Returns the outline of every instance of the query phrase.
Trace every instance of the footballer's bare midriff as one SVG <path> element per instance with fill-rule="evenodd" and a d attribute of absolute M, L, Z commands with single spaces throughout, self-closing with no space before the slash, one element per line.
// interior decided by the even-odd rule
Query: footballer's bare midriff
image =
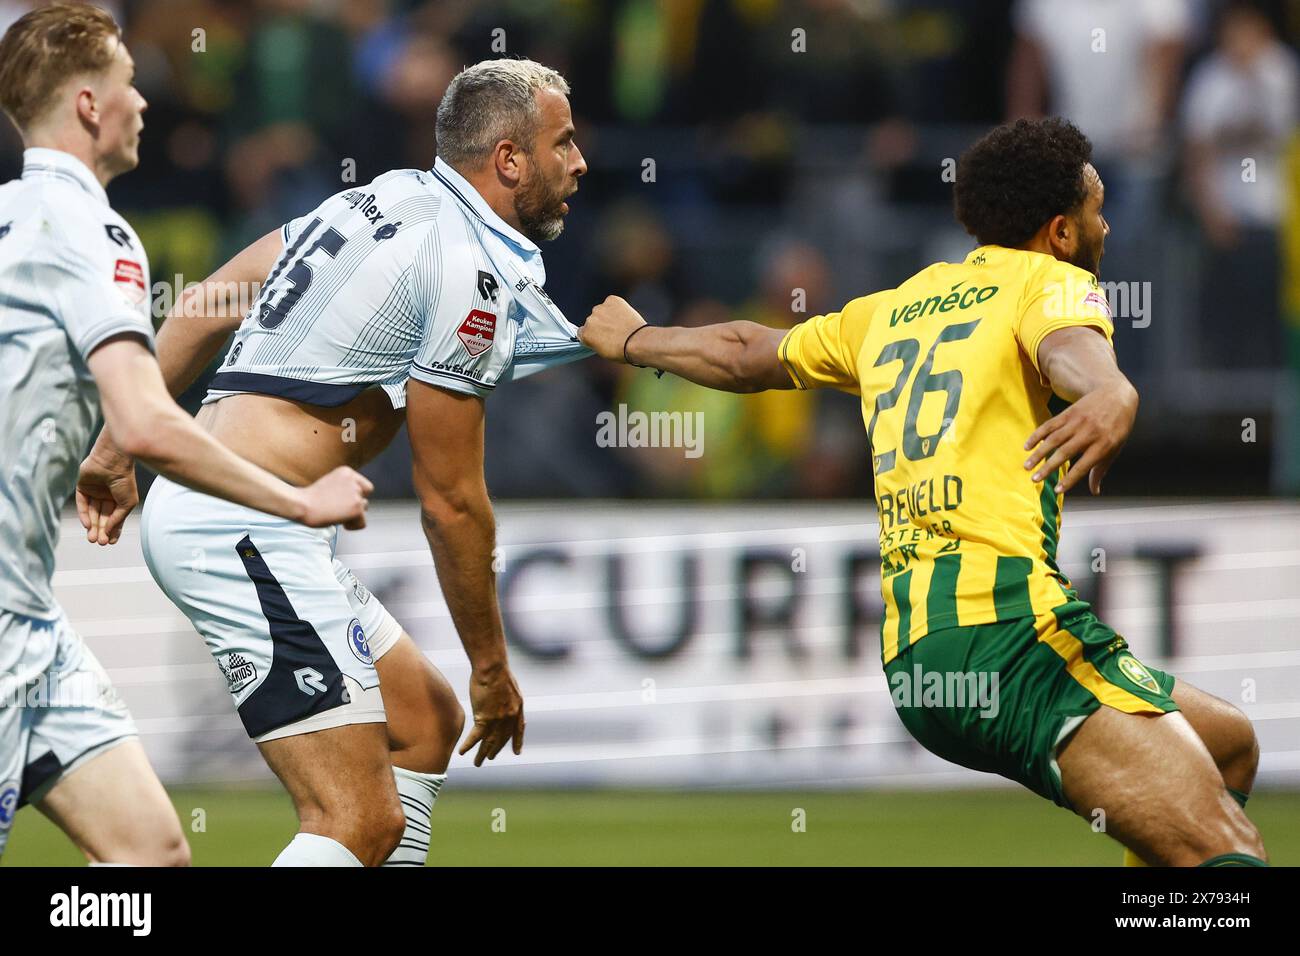
<path fill-rule="evenodd" d="M 343 464 L 358 469 L 379 454 L 390 442 L 404 421 L 404 409 L 394 409 L 383 389 L 371 388 L 343 406 L 328 408 L 261 394 L 236 394 L 202 407 L 196 421 L 232 451 L 294 485 L 308 485 Z"/>

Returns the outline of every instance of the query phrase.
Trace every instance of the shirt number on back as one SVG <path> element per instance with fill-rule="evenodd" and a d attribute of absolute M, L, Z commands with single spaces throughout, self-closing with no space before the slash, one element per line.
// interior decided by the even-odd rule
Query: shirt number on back
<path fill-rule="evenodd" d="M 329 228 L 303 253 L 298 256 L 284 278 L 291 285 L 274 304 L 267 302 L 260 307 L 259 322 L 264 329 L 273 330 L 284 321 L 311 284 L 314 274 L 308 259 L 319 250 L 324 252 L 332 259 L 336 257 L 346 242 L 346 237 L 333 228 Z M 304 246 L 305 242 L 321 224 L 321 219 L 312 220 L 301 236 L 289 251 L 286 262 L 293 260 L 296 252 Z M 275 282 L 278 277 L 279 268 L 272 275 L 268 285 Z"/>
<path fill-rule="evenodd" d="M 919 461 L 931 457 L 957 414 L 963 387 L 962 373 L 955 369 L 937 373 L 932 372 L 936 350 L 942 343 L 969 339 L 980 319 L 948 326 L 942 330 L 929 350 L 912 386 L 905 416 L 901 449 L 908 460 Z M 878 367 L 901 360 L 903 365 L 893 386 L 877 396 L 872 417 L 868 425 L 868 438 L 873 450 L 874 473 L 878 475 L 892 470 L 896 464 L 897 452 L 893 449 L 876 454 L 874 432 L 880 413 L 894 407 L 901 396 L 920 352 L 920 342 L 914 338 L 887 343 L 873 366 Z M 918 435 L 917 422 L 925 394 L 931 392 L 945 392 L 945 404 L 942 423 L 935 434 L 924 436 Z"/>

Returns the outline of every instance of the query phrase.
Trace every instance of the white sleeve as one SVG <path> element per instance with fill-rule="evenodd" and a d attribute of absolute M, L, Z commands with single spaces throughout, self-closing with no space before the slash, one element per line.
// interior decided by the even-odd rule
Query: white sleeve
<path fill-rule="evenodd" d="M 309 220 L 311 213 L 291 220 L 285 223 L 281 228 L 281 235 L 286 247 L 291 244 L 296 237 L 301 233 L 303 227 Z"/>
<path fill-rule="evenodd" d="M 554 307 L 549 298 L 531 303 L 536 307 L 528 310 L 514 343 L 513 359 L 507 374 L 510 381 L 518 380 L 549 368 L 591 356 L 594 352 L 579 341 L 577 329 Z M 529 289 L 524 294 L 539 295 L 534 289 Z"/>
<path fill-rule="evenodd" d="M 466 244 L 446 240 L 435 225 L 415 256 L 412 277 L 412 294 L 422 318 L 422 338 L 410 372 L 410 378 L 457 392 L 484 397 L 492 392 L 511 362 L 515 330 L 513 321 L 504 316 L 491 295 L 496 289 L 483 287 L 471 248 Z"/>
<path fill-rule="evenodd" d="M 46 209 L 45 224 L 46 254 L 39 256 L 51 274 L 47 286 L 56 320 L 62 324 L 78 353 L 85 359 L 107 338 L 124 333 L 136 333 L 154 350 L 154 331 L 149 318 L 149 278 L 147 260 L 137 238 L 129 237 L 117 222 L 87 209 Z"/>

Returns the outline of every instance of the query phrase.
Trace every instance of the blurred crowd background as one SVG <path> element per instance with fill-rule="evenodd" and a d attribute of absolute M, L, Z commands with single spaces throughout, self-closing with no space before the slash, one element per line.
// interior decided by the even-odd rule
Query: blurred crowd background
<path fill-rule="evenodd" d="M 1110 494 L 1300 494 L 1300 0 L 435 0 L 122 0 L 103 3 L 123 22 L 149 108 L 140 169 L 114 182 L 109 195 L 146 241 L 155 281 L 198 281 L 241 246 L 348 185 L 396 167 L 430 167 L 436 151 L 433 114 L 449 79 L 463 66 L 491 56 L 529 56 L 561 70 L 570 81 L 579 142 L 590 166 L 562 237 L 545 248 L 549 293 L 577 325 L 607 293 L 623 294 L 654 323 L 699 324 L 744 317 L 782 328 L 907 277 L 932 261 L 963 257 L 972 244 L 951 215 L 952 160 L 989 126 L 1020 115 L 1065 114 L 1092 138 L 1112 229 L 1101 278 L 1123 285 L 1115 302 L 1119 359 L 1144 394 L 1138 430 L 1107 484 Z M 857 399 L 833 394 L 726 395 L 590 359 L 501 389 L 489 402 L 488 477 L 494 496 L 519 497 L 826 498 L 869 496 L 872 482 Z M 598 448 L 596 414 L 623 403 L 631 409 L 704 412 L 705 454 L 689 459 L 678 450 Z M 404 440 L 369 469 L 383 495 L 410 495 Z M 17 135 L 0 119 L 0 182 L 22 168 Z M 0 0 L 0 30 L 35 4 Z"/>

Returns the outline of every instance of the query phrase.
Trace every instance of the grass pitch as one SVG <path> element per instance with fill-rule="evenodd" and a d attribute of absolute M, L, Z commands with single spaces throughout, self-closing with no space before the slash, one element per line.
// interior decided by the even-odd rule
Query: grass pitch
<path fill-rule="evenodd" d="M 746 792 L 506 791 L 457 790 L 453 785 L 440 798 L 433 814 L 434 836 L 430 864 L 455 866 L 560 865 L 839 865 L 1116 866 L 1122 859 L 1121 847 L 1083 821 L 1030 794 L 1011 790 L 896 792 Z M 275 790 L 173 790 L 172 797 L 191 844 L 195 866 L 268 866 L 297 829 L 289 798 Z M 1261 831 L 1275 866 L 1300 864 L 1300 792 L 1263 791 L 1252 797 L 1248 812 Z M 36 811 L 28 807 L 17 815 L 3 866 L 81 865 L 84 861 L 68 840 Z M 803 810 L 804 832 L 796 832 L 797 810 Z"/>

